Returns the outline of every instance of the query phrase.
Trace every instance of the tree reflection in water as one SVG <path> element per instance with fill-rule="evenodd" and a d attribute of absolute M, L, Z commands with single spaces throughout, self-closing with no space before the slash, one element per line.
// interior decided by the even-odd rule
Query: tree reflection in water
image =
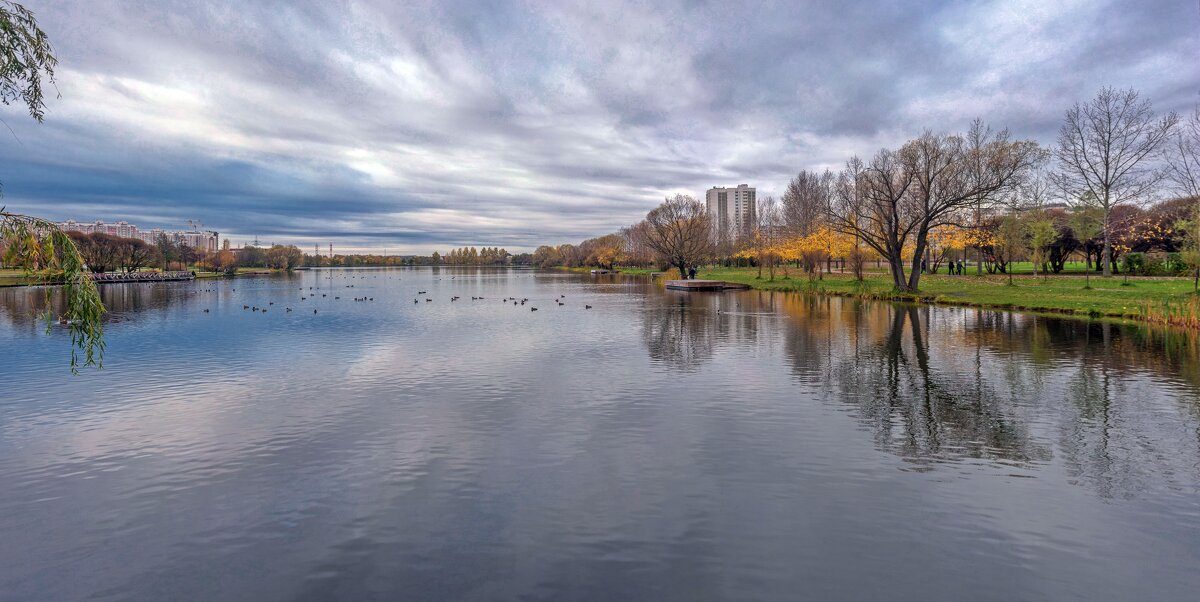
<path fill-rule="evenodd" d="M 796 381 L 798 398 L 848 408 L 872 436 L 877 446 L 904 459 L 915 470 L 933 470 L 945 463 L 982 462 L 1026 471 L 1059 464 L 1069 477 L 1104 497 L 1134 496 L 1148 488 L 1200 489 L 1200 353 L 1194 336 L 1176 331 L 968 308 L 947 308 L 864 302 L 849 299 L 751 292 L 746 294 L 664 295 L 643 314 L 643 335 L 651 360 L 685 373 L 699 370 L 729 349 L 755 345 L 780 345 L 786 362 Z"/>

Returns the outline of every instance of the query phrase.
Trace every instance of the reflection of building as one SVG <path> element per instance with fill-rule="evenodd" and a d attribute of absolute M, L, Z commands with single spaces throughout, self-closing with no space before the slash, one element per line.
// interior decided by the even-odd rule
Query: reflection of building
<path fill-rule="evenodd" d="M 706 194 L 706 206 L 709 213 L 713 218 L 715 227 L 722 238 L 731 235 L 736 238 L 749 229 L 754 223 L 756 219 L 756 189 L 745 184 L 740 184 L 736 188 L 716 187 L 710 188 Z"/>
<path fill-rule="evenodd" d="M 141 230 L 136 226 L 125 221 L 119 221 L 114 224 L 108 224 L 102 221 L 86 224 L 79 223 L 74 220 L 69 220 L 58 225 L 66 232 L 78 232 L 86 234 L 101 233 L 128 238 L 136 238 L 154 245 L 163 234 L 175 242 L 205 252 L 216 252 L 218 248 L 219 236 L 218 232 L 193 230 L 189 231 L 166 231 L 161 229 Z"/>

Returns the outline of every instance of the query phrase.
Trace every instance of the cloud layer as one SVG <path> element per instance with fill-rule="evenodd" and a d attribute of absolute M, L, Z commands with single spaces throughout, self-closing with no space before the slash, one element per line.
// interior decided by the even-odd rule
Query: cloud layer
<path fill-rule="evenodd" d="M 416 2 L 364 1 L 222 2 L 27 0 L 59 51 L 58 91 L 41 126 L 14 107 L 0 107 L 0 116 L 14 131 L 0 147 L 0 175 L 9 208 L 61 219 L 126 219 L 144 226 L 181 227 L 194 218 L 240 242 L 251 240 L 423 253 L 469 244 L 523 248 L 596 236 L 636 220 L 664 196 L 678 191 L 700 196 L 710 185 L 751 184 L 772 195 L 799 169 L 836 167 L 852 153 L 869 154 L 928 129 L 961 130 L 974 116 L 1050 143 L 1065 108 L 1105 85 L 1138 87 L 1161 110 L 1188 110 L 1200 97 L 1200 7 L 1175 0 L 946 2 L 942 3 L 798 1 L 772 3 L 662 2 Z"/>

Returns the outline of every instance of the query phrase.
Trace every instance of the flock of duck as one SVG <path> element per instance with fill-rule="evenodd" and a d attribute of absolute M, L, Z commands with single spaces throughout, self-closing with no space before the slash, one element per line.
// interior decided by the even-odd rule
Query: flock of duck
<path fill-rule="evenodd" d="M 506 305 L 511 302 L 513 306 L 525 306 L 530 303 L 530 311 L 538 311 L 537 307 L 533 306 L 529 298 L 506 297 L 499 300 Z M 306 291 L 304 287 L 300 287 L 301 295 L 299 299 L 302 302 L 311 298 L 315 299 L 318 292 L 311 285 Z M 269 307 L 261 307 L 244 303 L 243 310 L 266 314 Z M 566 295 L 564 293 L 552 301 L 558 306 L 565 306 Z M 371 302 L 375 301 L 374 297 L 368 296 L 356 297 L 352 301 L 357 302 Z M 422 290 L 417 292 L 418 297 L 413 299 L 413 304 L 419 304 L 422 296 L 427 295 L 428 291 Z M 482 296 L 470 296 L 471 301 L 483 301 L 487 299 Z M 450 302 L 458 302 L 463 297 L 457 296 L 451 296 Z M 435 300 L 430 297 L 424 297 L 425 303 L 431 303 Z M 291 307 L 284 307 L 285 313 L 290 313 L 295 310 Z M 588 310 L 593 309 L 592 305 L 585 304 L 583 309 Z M 203 292 L 216 292 L 218 289 L 203 289 Z M 328 298 L 329 293 L 319 293 L 322 298 Z M 269 301 L 267 306 L 275 306 L 275 301 Z M 344 288 L 354 288 L 354 284 L 347 284 Z M 205 308 L 202 313 L 210 313 L 210 309 Z M 319 310 L 314 308 L 311 313 L 317 314 Z M 341 296 L 334 296 L 333 300 L 340 300 Z M 236 293 L 236 288 L 230 289 Z"/>

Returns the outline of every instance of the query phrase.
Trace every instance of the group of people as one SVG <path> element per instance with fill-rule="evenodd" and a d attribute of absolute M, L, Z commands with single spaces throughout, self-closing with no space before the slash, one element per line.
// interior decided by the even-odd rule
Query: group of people
<path fill-rule="evenodd" d="M 950 260 L 947 264 L 948 275 L 963 275 L 965 266 L 964 262 L 961 260 Z M 921 265 L 921 273 L 928 273 L 928 268 L 926 260 L 922 260 Z"/>

